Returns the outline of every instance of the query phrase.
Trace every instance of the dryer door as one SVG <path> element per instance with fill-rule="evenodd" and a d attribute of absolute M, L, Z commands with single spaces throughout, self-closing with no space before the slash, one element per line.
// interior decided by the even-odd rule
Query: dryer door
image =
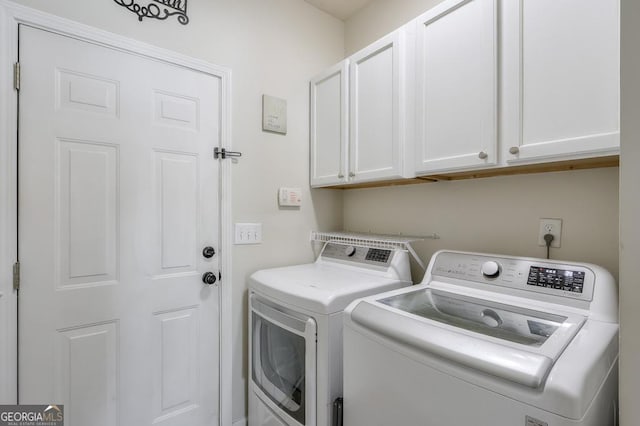
<path fill-rule="evenodd" d="M 315 319 L 299 314 L 292 315 L 266 303 L 252 294 L 251 299 L 251 369 L 252 381 L 259 390 L 259 396 L 281 415 L 285 414 L 300 424 L 313 426 L 315 422 L 316 330 Z"/>

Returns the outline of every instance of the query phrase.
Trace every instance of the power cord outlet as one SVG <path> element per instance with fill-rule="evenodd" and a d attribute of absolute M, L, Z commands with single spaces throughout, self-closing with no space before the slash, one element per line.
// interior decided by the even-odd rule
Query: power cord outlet
<path fill-rule="evenodd" d="M 541 218 L 540 222 L 538 240 L 538 245 L 542 247 L 547 247 L 547 242 L 544 236 L 548 234 L 553 236 L 550 247 L 555 248 L 561 248 L 562 219 L 552 218 Z"/>

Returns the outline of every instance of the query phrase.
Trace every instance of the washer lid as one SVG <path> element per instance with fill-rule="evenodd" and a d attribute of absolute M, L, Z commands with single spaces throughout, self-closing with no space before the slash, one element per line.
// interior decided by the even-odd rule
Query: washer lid
<path fill-rule="evenodd" d="M 554 364 L 586 320 L 585 316 L 569 313 L 535 311 L 522 306 L 509 305 L 421 286 L 414 290 L 402 291 L 389 297 L 374 297 L 365 299 L 352 308 L 350 315 L 353 321 L 409 345 L 483 372 L 530 387 L 537 388 L 542 385 Z"/>
<path fill-rule="evenodd" d="M 343 311 L 349 303 L 355 299 L 410 285 L 412 283 L 384 277 L 369 273 L 364 269 L 319 262 L 315 263 L 261 270 L 254 273 L 249 279 L 250 288 L 264 295 L 288 304 L 321 314 L 328 314 Z"/>
<path fill-rule="evenodd" d="M 538 311 L 534 310 L 476 298 L 434 289 L 426 289 L 396 295 L 378 300 L 379 303 L 428 319 L 487 336 L 530 347 L 540 347 L 556 332 L 571 325 L 575 327 L 580 325 L 569 322 L 567 316 Z"/>

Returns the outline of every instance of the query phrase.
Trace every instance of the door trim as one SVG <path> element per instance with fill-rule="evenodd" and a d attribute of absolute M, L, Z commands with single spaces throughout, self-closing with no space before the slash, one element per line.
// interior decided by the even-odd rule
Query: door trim
<path fill-rule="evenodd" d="M 13 88 L 13 65 L 18 59 L 18 25 L 22 24 L 132 54 L 173 64 L 217 77 L 221 79 L 221 147 L 232 150 L 231 125 L 231 70 L 201 60 L 36 10 L 22 6 L 6 0 L 0 0 L 0 235 L 6 236 L 0 240 L 0 305 L 7 305 L 0 312 L 0 341 L 6 349 L 0 353 L 0 403 L 14 404 L 17 399 L 17 295 L 12 286 L 12 266 L 17 258 L 17 124 L 18 116 L 17 93 Z M 232 291 L 231 178 L 231 162 L 221 161 L 220 166 L 221 181 L 220 186 L 220 269 L 223 275 L 219 289 L 220 319 L 219 340 L 220 362 L 219 369 L 219 413 L 220 425 L 232 425 Z"/>

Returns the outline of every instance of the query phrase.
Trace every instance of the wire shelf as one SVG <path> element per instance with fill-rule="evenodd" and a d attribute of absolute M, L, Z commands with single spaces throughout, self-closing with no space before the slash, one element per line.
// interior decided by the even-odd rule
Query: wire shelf
<path fill-rule="evenodd" d="M 441 238 L 436 233 L 425 236 L 413 236 L 391 235 L 372 234 L 362 233 L 338 232 L 323 232 L 311 231 L 310 241 L 327 242 L 335 242 L 347 245 L 355 245 L 394 249 L 397 248 L 405 249 L 410 243 L 427 239 L 437 239 Z"/>

